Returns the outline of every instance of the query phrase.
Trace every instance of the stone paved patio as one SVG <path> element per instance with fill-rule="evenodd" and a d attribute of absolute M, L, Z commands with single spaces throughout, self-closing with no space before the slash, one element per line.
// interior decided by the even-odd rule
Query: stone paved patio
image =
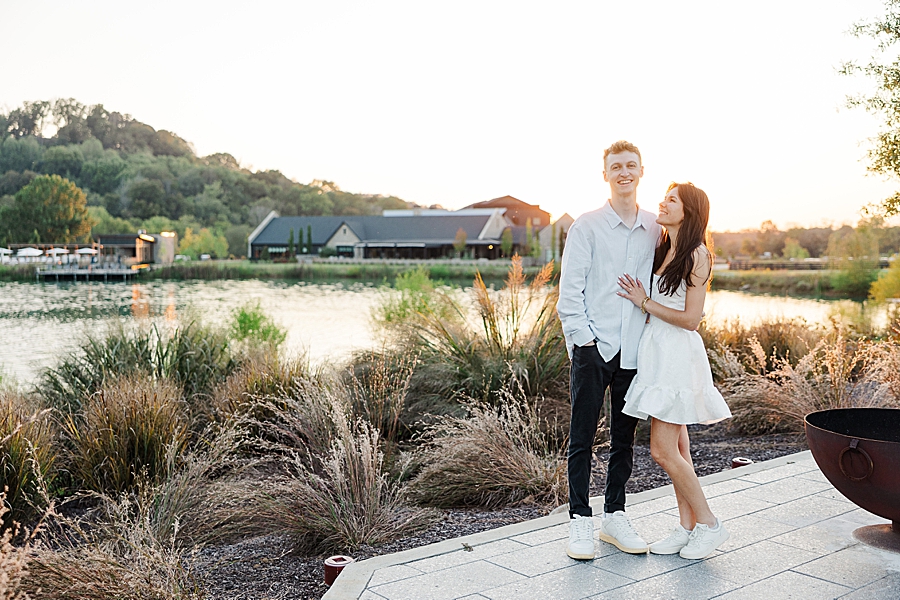
<path fill-rule="evenodd" d="M 900 557 L 856 542 L 851 533 L 857 527 L 887 522 L 845 500 L 822 475 L 808 451 L 700 478 L 713 511 L 726 522 L 732 538 L 705 561 L 688 561 L 675 556 L 628 555 L 599 540 L 597 557 L 592 561 L 575 561 L 565 554 L 568 530 L 566 510 L 538 519 L 390 555 L 381 556 L 347 566 L 323 599 L 327 600 L 444 600 L 457 599 L 624 600 L 720 598 L 724 600 L 747 598 L 771 600 L 845 598 L 849 600 L 900 600 Z M 672 486 L 668 486 L 629 496 L 628 512 L 636 529 L 649 542 L 666 536 L 678 519 Z M 602 498 L 592 501 L 596 515 L 602 511 Z"/>

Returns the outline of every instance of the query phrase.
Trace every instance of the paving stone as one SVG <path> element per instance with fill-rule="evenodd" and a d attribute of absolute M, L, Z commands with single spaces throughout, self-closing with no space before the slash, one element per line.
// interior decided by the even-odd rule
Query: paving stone
<path fill-rule="evenodd" d="M 581 562 L 571 558 L 566 554 L 564 545 L 555 541 L 539 546 L 527 547 L 511 553 L 503 554 L 487 559 L 491 563 L 501 566 L 526 576 L 531 577 L 552 571 L 570 567 Z"/>
<path fill-rule="evenodd" d="M 651 514 L 665 511 L 677 507 L 677 501 L 674 493 L 663 497 L 632 505 L 626 504 L 626 513 L 628 517 L 632 519 L 642 517 Z"/>
<path fill-rule="evenodd" d="M 776 504 L 780 504 L 816 494 L 827 489 L 834 490 L 829 483 L 824 483 L 807 480 L 792 478 L 781 479 L 767 484 L 762 484 L 739 493 L 741 498 L 753 498 Z"/>
<path fill-rule="evenodd" d="M 503 539 L 496 541 L 472 546 L 472 551 L 467 551 L 461 547 L 455 551 L 408 563 L 408 565 L 422 572 L 428 573 L 492 557 L 499 554 L 510 552 L 528 547 L 520 543 L 509 539 Z"/>
<path fill-rule="evenodd" d="M 720 482 L 703 486 L 703 492 L 708 499 L 725 494 L 736 492 L 757 486 L 758 484 L 738 479 L 730 479 Z"/>
<path fill-rule="evenodd" d="M 395 565 L 375 570 L 367 587 L 374 587 L 378 585 L 412 577 L 422 574 L 424 572 L 406 565 Z"/>
<path fill-rule="evenodd" d="M 528 545 L 539 545 L 554 540 L 568 538 L 569 532 L 569 523 L 562 524 L 537 530 L 510 538 L 511 540 Z"/>
<path fill-rule="evenodd" d="M 825 483 L 830 483 L 823 473 L 820 470 L 816 469 L 811 471 L 797 475 L 796 477 L 802 479 L 806 480 L 819 481 Z"/>
<path fill-rule="evenodd" d="M 652 554 L 632 555 L 622 552 L 617 552 L 616 554 L 592 561 L 592 566 L 635 580 L 647 579 L 657 575 L 691 566 L 691 562 L 683 559 L 678 555 L 656 555 Z"/>
<path fill-rule="evenodd" d="M 385 598 L 375 593 L 370 590 L 366 590 L 359 596 L 359 600 L 385 600 Z"/>
<path fill-rule="evenodd" d="M 783 534 L 792 530 L 791 526 L 750 515 L 746 515 L 724 522 L 730 534 L 730 538 L 718 549 L 724 552 L 728 552 Z"/>
<path fill-rule="evenodd" d="M 794 568 L 798 572 L 853 588 L 859 588 L 881 579 L 889 574 L 886 563 L 884 553 L 861 544 L 830 554 Z M 900 555 L 896 561 L 900 567 Z"/>
<path fill-rule="evenodd" d="M 828 554 L 859 543 L 852 538 L 852 531 L 859 527 L 860 525 L 841 516 L 829 519 L 773 537 L 770 541 L 795 547 L 822 555 Z"/>
<path fill-rule="evenodd" d="M 833 517 L 850 512 L 850 507 L 844 503 L 816 496 L 809 496 L 794 501 L 778 505 L 758 512 L 756 516 L 798 527 L 803 527 Z"/>
<path fill-rule="evenodd" d="M 374 587 L 372 591 L 390 600 L 449 600 L 463 596 L 484 592 L 488 588 L 500 586 L 524 579 L 523 576 L 485 561 L 478 561 Z"/>
<path fill-rule="evenodd" d="M 528 599 L 577 600 L 630 583 L 633 580 L 608 572 L 593 568 L 587 563 L 573 565 L 568 568 L 548 573 L 532 578 L 482 592 L 483 595 L 493 600 L 519 600 Z"/>
<path fill-rule="evenodd" d="M 843 514 L 842 517 L 850 521 L 856 522 L 861 526 L 890 523 L 890 521 L 863 509 L 857 508 L 847 513 Z"/>
<path fill-rule="evenodd" d="M 858 506 L 849 500 L 842 494 L 835 489 L 829 484 L 828 488 L 816 494 L 816 496 L 825 498 L 850 504 L 855 507 Z"/>
<path fill-rule="evenodd" d="M 748 514 L 768 509 L 778 505 L 753 498 L 745 498 L 742 492 L 729 494 L 709 499 L 708 502 L 710 508 L 717 518 L 726 521 Z"/>
<path fill-rule="evenodd" d="M 798 461 L 793 463 L 787 464 L 777 467 L 760 471 L 744 476 L 739 477 L 741 480 L 760 484 L 767 483 L 788 477 L 810 472 L 818 469 L 814 462 L 806 461 Z"/>
<path fill-rule="evenodd" d="M 649 600 L 653 599 L 680 600 L 698 600 L 716 597 L 739 586 L 734 583 L 711 575 L 702 569 L 706 561 L 702 563 L 696 563 L 688 567 L 647 579 L 591 597 L 591 600 Z"/>
<path fill-rule="evenodd" d="M 786 571 L 720 596 L 716 600 L 732 600 L 754 598 L 769 600 L 821 600 L 838 598 L 847 593 L 851 589 L 846 587 L 790 571 Z"/>
<path fill-rule="evenodd" d="M 715 556 L 704 561 L 704 566 L 710 574 L 742 585 L 746 585 L 818 558 L 817 554 L 789 546 L 785 546 L 768 541 L 763 541 L 736 550 Z"/>
<path fill-rule="evenodd" d="M 489 600 L 484 596 L 480 594 L 475 594 L 473 595 L 468 595 L 464 597 L 457 599 L 460 600 Z"/>
<path fill-rule="evenodd" d="M 900 596 L 900 573 L 892 573 L 886 577 L 848 594 L 841 597 L 841 600 L 897 600 Z"/>
<path fill-rule="evenodd" d="M 666 513 L 656 513 L 647 516 L 635 519 L 631 521 L 638 534 L 649 544 L 667 537 L 671 532 L 675 525 L 679 523 L 679 516 Z"/>

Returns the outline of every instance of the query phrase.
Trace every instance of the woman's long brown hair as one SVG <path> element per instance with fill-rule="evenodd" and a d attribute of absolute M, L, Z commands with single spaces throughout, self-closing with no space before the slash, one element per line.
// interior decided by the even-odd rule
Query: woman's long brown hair
<path fill-rule="evenodd" d="M 705 192 L 689 182 L 670 184 L 666 194 L 676 187 L 684 208 L 684 220 L 678 231 L 677 242 L 674 258 L 666 267 L 661 277 L 660 288 L 663 294 L 674 295 L 680 287 L 683 279 L 689 287 L 694 285 L 692 278 L 694 263 L 693 253 L 701 245 L 705 247 L 712 257 L 712 244 L 707 231 L 709 215 L 709 199 Z M 653 270 L 654 274 L 661 267 L 670 248 L 671 242 L 667 231 L 663 229 L 661 241 L 655 252 Z M 710 273 L 704 284 L 708 284 L 711 280 L 712 273 L 710 264 Z"/>

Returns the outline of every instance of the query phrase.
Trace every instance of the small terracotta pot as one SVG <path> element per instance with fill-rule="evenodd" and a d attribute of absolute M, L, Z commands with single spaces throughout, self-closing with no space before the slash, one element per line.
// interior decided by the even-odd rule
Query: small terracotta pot
<path fill-rule="evenodd" d="M 732 459 L 732 469 L 753 464 L 753 462 L 751 459 L 743 457 L 736 457 Z"/>
<path fill-rule="evenodd" d="M 355 561 L 352 557 L 341 555 L 328 557 L 324 562 L 324 568 L 325 574 L 324 578 L 326 585 L 331 586 L 344 567 Z"/>

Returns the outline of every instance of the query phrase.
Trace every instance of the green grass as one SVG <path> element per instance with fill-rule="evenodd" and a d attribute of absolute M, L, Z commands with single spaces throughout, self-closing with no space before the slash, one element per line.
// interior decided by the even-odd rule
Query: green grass
<path fill-rule="evenodd" d="M 0 281 L 35 281 L 35 270 L 37 265 L 32 264 L 30 265 L 0 265 Z"/>
<path fill-rule="evenodd" d="M 721 270 L 714 273 L 712 284 L 712 290 L 730 290 L 763 293 L 778 293 L 795 296 L 832 297 L 844 297 L 835 290 L 832 283 L 835 272 L 826 270 L 816 271 L 763 270 L 738 271 Z"/>

